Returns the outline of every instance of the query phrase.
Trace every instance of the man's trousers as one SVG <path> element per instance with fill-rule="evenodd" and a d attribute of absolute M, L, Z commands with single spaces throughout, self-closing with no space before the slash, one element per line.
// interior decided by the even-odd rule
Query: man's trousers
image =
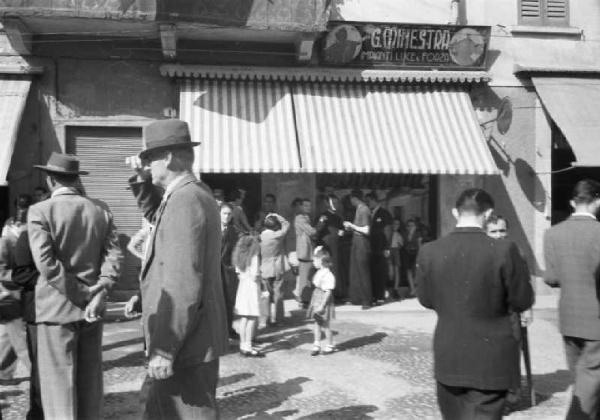
<path fill-rule="evenodd" d="M 443 420 L 501 420 L 506 400 L 507 390 L 481 390 L 469 388 L 450 386 L 437 382 L 437 394 L 438 402 Z"/>
<path fill-rule="evenodd" d="M 101 343 L 103 326 L 100 322 L 89 324 L 85 320 L 71 323 L 58 325 L 42 324 L 37 324 L 37 340 L 38 366 L 40 379 L 41 397 L 45 419 L 52 420 L 100 419 L 103 400 L 102 353 Z"/>
<path fill-rule="evenodd" d="M 566 417 L 567 420 L 591 419 L 595 420 L 599 418 L 600 412 L 600 341 L 592 340 L 587 340 L 582 338 L 563 336 L 568 366 L 575 379 L 572 398 L 570 407 Z"/>
<path fill-rule="evenodd" d="M 143 420 L 218 420 L 218 408 L 216 398 L 216 389 L 218 380 L 219 358 L 210 362 L 187 366 L 174 369 L 174 375 L 164 380 L 159 380 L 147 377 L 142 387 L 142 401 L 144 411 Z"/>

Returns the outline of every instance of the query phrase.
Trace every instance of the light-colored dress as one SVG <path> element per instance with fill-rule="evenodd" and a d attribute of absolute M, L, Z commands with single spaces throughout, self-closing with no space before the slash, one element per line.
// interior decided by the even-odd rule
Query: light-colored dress
<path fill-rule="evenodd" d="M 235 309 L 235 314 L 239 316 L 254 316 L 258 317 L 260 314 L 260 308 L 259 304 L 260 296 L 260 273 L 259 256 L 253 257 L 250 265 L 244 271 L 236 270 L 238 272 L 239 284 L 236 296 Z"/>
<path fill-rule="evenodd" d="M 322 318 L 324 321 L 328 321 L 333 318 L 335 318 L 335 308 L 333 303 L 332 294 L 335 287 L 335 276 L 329 268 L 321 268 L 314 274 L 312 282 L 315 287 L 312 296 L 307 313 L 307 317 L 311 318 L 316 311 L 323 305 L 324 310 Z M 331 292 L 327 298 L 326 296 L 327 290 Z M 324 299 L 326 299 L 325 303 L 323 304 Z"/>

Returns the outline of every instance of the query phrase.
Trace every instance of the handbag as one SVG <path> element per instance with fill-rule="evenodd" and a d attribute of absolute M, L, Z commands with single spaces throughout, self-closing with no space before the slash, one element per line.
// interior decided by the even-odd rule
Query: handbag
<path fill-rule="evenodd" d="M 9 294 L 0 299 L 0 322 L 4 322 L 11 321 L 18 318 L 22 317 L 22 309 L 20 300 Z"/>

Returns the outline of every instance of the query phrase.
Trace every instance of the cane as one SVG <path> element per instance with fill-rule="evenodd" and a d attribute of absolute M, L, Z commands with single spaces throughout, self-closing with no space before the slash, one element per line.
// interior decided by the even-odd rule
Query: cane
<path fill-rule="evenodd" d="M 527 383 L 530 394 L 531 402 L 532 407 L 536 405 L 536 401 L 535 392 L 533 384 L 531 365 L 531 361 L 529 348 L 528 335 L 528 329 L 527 325 L 521 322 L 521 347 L 523 354 L 526 372 Z"/>

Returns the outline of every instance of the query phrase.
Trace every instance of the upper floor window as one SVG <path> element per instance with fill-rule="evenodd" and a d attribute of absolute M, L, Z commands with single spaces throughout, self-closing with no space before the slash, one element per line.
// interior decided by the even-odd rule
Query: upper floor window
<path fill-rule="evenodd" d="M 519 25 L 552 26 L 569 26 L 569 0 L 519 0 Z"/>

